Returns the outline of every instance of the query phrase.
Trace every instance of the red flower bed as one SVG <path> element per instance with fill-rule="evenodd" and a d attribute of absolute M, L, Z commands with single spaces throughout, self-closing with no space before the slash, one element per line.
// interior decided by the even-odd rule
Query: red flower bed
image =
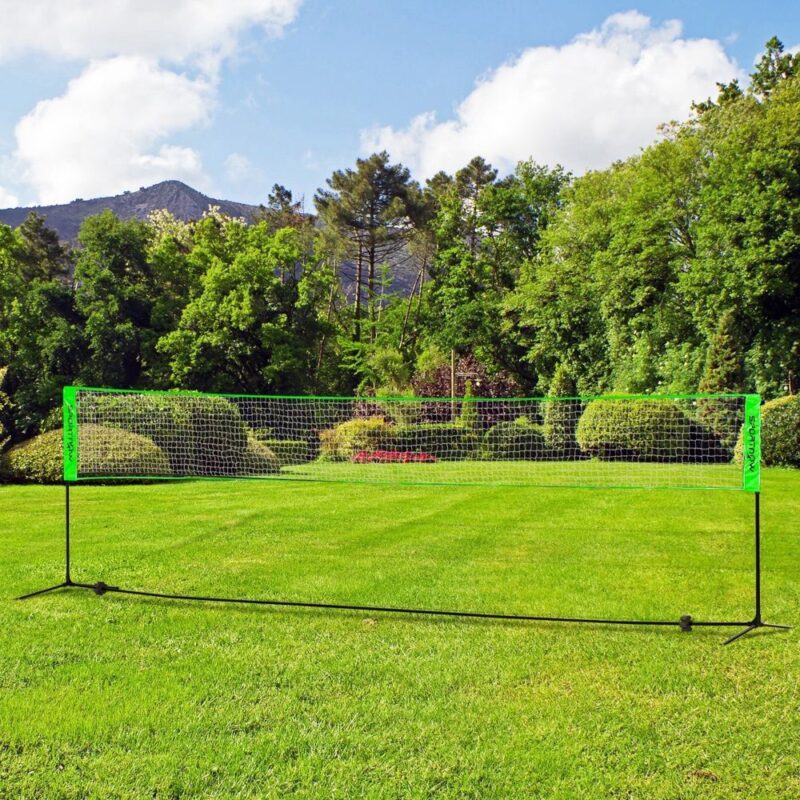
<path fill-rule="evenodd" d="M 352 460 L 355 463 L 429 463 L 436 462 L 436 457 L 432 454 L 425 452 L 399 451 L 393 450 L 376 450 L 372 451 L 362 450 L 353 455 Z"/>

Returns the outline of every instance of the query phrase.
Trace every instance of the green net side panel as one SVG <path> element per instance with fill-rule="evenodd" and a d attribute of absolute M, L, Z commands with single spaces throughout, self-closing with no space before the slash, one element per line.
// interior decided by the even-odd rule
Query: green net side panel
<path fill-rule="evenodd" d="M 271 397 L 125 391 L 68 387 L 64 393 L 65 480 L 112 479 L 243 478 L 384 483 L 724 489 L 758 491 L 760 475 L 760 399 L 754 395 L 634 396 L 575 398 L 451 399 Z"/>

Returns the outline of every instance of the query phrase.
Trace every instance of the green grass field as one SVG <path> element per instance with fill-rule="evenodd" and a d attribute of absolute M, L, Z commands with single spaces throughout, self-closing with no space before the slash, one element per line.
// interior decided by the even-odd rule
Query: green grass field
<path fill-rule="evenodd" d="M 800 798 L 800 653 L 796 634 L 764 631 L 722 648 L 727 629 L 630 628 L 469 620 L 333 611 L 198 604 L 69 590 L 18 603 L 13 597 L 60 581 L 63 561 L 63 488 L 0 486 L 0 798 L 429 798 Z M 73 491 L 73 579 L 149 590 L 522 613 L 650 618 L 747 618 L 752 615 L 752 496 L 736 492 L 393 486 L 267 481 L 196 482 L 129 486 L 77 486 Z M 777 623 L 800 622 L 800 472 L 770 470 L 765 473 L 763 503 L 765 617 Z"/>

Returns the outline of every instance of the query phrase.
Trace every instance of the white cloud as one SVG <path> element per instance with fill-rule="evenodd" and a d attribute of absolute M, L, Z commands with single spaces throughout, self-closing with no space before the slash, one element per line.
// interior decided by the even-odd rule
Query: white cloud
<path fill-rule="evenodd" d="M 16 126 L 17 157 L 23 163 L 25 180 L 37 189 L 40 203 L 66 202 L 77 196 L 88 197 L 116 192 L 169 178 L 178 178 L 194 184 L 203 184 L 205 180 L 199 155 L 195 150 L 162 142 L 168 135 L 208 121 L 214 100 L 213 82 L 203 77 L 193 79 L 159 67 L 154 61 L 141 57 L 126 56 L 91 63 L 81 75 L 70 82 L 64 96 L 39 102 Z"/>
<path fill-rule="evenodd" d="M 301 0 L 125 0 L 80 0 L 76 2 L 61 0 L 0 0 L 0 60 L 6 60 L 35 51 L 55 58 L 86 60 L 125 55 L 147 56 L 167 61 L 182 62 L 192 59 L 227 55 L 234 49 L 237 36 L 247 27 L 260 26 L 272 35 L 280 35 L 297 14 Z"/>
<path fill-rule="evenodd" d="M 1 209 L 18 207 L 19 203 L 18 198 L 12 193 L 0 186 L 0 207 Z"/>
<path fill-rule="evenodd" d="M 225 160 L 225 165 L 226 175 L 229 180 L 236 183 L 244 180 L 252 174 L 253 167 L 249 159 L 242 155 L 234 152 L 229 154 Z"/>
<path fill-rule="evenodd" d="M 632 11 L 610 16 L 599 29 L 580 35 L 563 47 L 534 47 L 480 79 L 473 90 L 457 107 L 454 119 L 438 122 L 433 111 L 417 115 L 405 129 L 378 127 L 361 132 L 362 149 L 367 152 L 385 149 L 412 168 L 419 177 L 429 177 L 440 169 L 456 171 L 478 153 L 505 171 L 519 160 L 533 157 L 537 162 L 553 165 L 559 163 L 576 172 L 605 167 L 618 158 L 628 157 L 653 140 L 659 123 L 688 117 L 691 102 L 716 94 L 716 82 L 743 76 L 717 40 L 681 38 L 681 23 L 673 19 L 656 28 L 648 17 Z"/>
<path fill-rule="evenodd" d="M 15 172 L 37 193 L 40 204 L 117 192 L 167 178 L 177 178 L 207 188 L 207 181 L 198 151 L 166 141 L 168 136 L 209 121 L 216 97 L 217 74 L 222 59 L 235 53 L 238 37 L 246 30 L 258 26 L 274 37 L 280 35 L 297 14 L 301 0 L 139 0 L 28 0 L 0 0 L 0 62 L 32 53 L 82 62 L 82 72 L 70 82 L 63 96 L 40 101 L 16 126 Z"/>

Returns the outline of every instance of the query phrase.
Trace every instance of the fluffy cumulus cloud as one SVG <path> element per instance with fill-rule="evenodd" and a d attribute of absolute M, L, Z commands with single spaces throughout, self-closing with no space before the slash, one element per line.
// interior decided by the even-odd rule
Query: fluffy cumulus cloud
<path fill-rule="evenodd" d="M 203 187 L 207 183 L 199 154 L 196 150 L 170 142 L 169 137 L 210 120 L 215 101 L 218 70 L 222 59 L 234 53 L 238 36 L 248 28 L 259 27 L 277 37 L 297 14 L 301 0 L 171 0 L 84 0 L 74 3 L 52 0 L 24 3 L 13 0 L 0 0 L 0 62 L 32 53 L 77 61 L 80 71 L 61 96 L 41 101 L 17 124 L 15 157 L 24 181 L 37 193 L 39 203 L 65 202 L 75 197 L 108 194 L 174 177 Z"/>
<path fill-rule="evenodd" d="M 38 189 L 40 200 L 44 204 L 68 201 L 76 196 L 87 197 L 116 192 L 173 177 L 196 183 L 204 182 L 199 154 L 188 148 L 159 143 L 170 134 L 207 120 L 213 100 L 213 85 L 204 77 L 193 79 L 161 68 L 151 60 L 132 55 L 91 63 L 80 76 L 70 82 L 65 95 L 42 101 L 16 126 L 17 155 L 26 166 L 26 180 Z"/>
<path fill-rule="evenodd" d="M 237 35 L 248 27 L 261 26 L 272 35 L 279 35 L 297 14 L 301 0 L 136 0 L 82 0 L 75 2 L 60 0 L 37 0 L 30 2 L 15 0 L 0 0 L 0 61 L 33 52 L 42 53 L 52 57 L 85 60 L 123 55 L 136 55 L 181 62 L 212 54 L 227 55 L 235 48 Z"/>
<path fill-rule="evenodd" d="M 532 47 L 478 81 L 470 95 L 457 106 L 454 118 L 440 122 L 432 112 L 419 114 L 403 129 L 378 127 L 362 132 L 363 151 L 385 150 L 411 167 L 419 177 L 428 177 L 441 169 L 456 171 L 478 153 L 503 169 L 510 169 L 519 160 L 533 157 L 538 163 L 561 164 L 578 173 L 607 166 L 616 159 L 627 157 L 654 139 L 659 123 L 688 117 L 691 102 L 716 94 L 716 82 L 743 76 L 717 40 L 682 38 L 682 25 L 676 20 L 655 27 L 649 18 L 635 11 L 610 16 L 599 29 L 581 35 L 562 47 Z"/>

